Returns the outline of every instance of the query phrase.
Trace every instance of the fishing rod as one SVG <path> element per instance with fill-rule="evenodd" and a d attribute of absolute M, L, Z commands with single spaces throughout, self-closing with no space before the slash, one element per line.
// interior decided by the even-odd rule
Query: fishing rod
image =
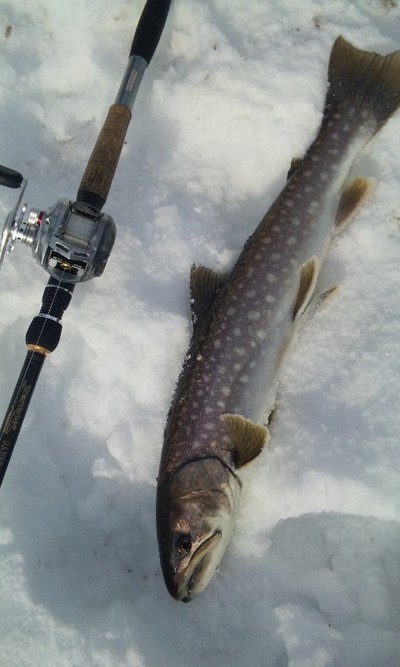
<path fill-rule="evenodd" d="M 0 486 L 6 472 L 34 390 L 46 357 L 55 350 L 59 342 L 62 330 L 61 319 L 71 300 L 76 284 L 102 275 L 113 246 L 116 234 L 116 226 L 111 216 L 101 212 L 108 196 L 132 115 L 132 109 L 143 75 L 153 56 L 166 22 L 171 0 L 147 0 L 135 31 L 127 65 L 115 102 L 111 106 L 90 157 L 80 183 L 75 202 L 63 197 L 48 209 L 28 208 L 26 203 L 21 206 L 27 181 L 20 173 L 0 165 L 0 185 L 20 190 L 16 204 L 5 221 L 0 241 L 0 267 L 6 255 L 12 251 L 17 241 L 31 247 L 33 258 L 51 275 L 43 292 L 41 310 L 33 319 L 27 331 L 25 340 L 28 351 L 0 430 Z"/>

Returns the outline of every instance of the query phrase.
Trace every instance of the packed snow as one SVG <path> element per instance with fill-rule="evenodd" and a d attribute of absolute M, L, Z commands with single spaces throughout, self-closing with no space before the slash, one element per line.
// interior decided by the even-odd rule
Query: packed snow
<path fill-rule="evenodd" d="M 400 663 L 400 415 L 399 392 L 400 366 L 400 114 L 396 115 L 362 153 L 353 172 L 376 180 L 375 192 L 354 221 L 333 243 L 319 282 L 319 291 L 338 284 L 339 290 L 304 326 L 283 373 L 269 448 L 242 473 L 243 497 L 235 532 L 216 577 L 207 590 L 187 606 L 171 599 L 166 591 L 160 569 L 155 528 L 155 490 L 164 423 L 189 338 L 189 273 L 192 262 L 227 270 L 284 183 L 291 157 L 303 155 L 319 126 L 325 92 L 327 64 L 333 41 L 340 34 L 361 48 L 386 53 L 399 48 L 400 9 L 394 0 L 300 0 L 174 0 L 162 39 L 140 87 L 127 140 L 106 208 L 116 221 L 119 236 L 103 277 L 77 287 L 65 319 L 61 346 L 47 359 L 0 493 L 0 667 L 204 667 L 394 667 Z M 74 197 L 96 137 L 118 89 L 143 3 L 139 0 L 1 1 L 0 84 L 1 163 L 20 171 L 30 180 L 26 196 L 29 205 L 47 208 L 60 197 Z M 1 409 L 5 411 L 25 356 L 24 335 L 29 322 L 38 311 L 47 275 L 33 260 L 28 248 L 19 246 L 0 271 Z M 15 202 L 15 192 L 2 188 L 0 206 L 2 220 Z"/>

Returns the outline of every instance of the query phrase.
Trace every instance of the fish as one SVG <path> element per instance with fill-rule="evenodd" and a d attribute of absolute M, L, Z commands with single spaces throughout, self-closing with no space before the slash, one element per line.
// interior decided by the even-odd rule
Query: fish
<path fill-rule="evenodd" d="M 357 48 L 340 36 L 334 42 L 329 61 L 327 90 L 321 125 L 315 139 L 302 160 L 294 160 L 288 182 L 247 242 L 230 271 L 221 274 L 203 266 L 192 266 L 190 280 L 193 333 L 166 423 L 157 484 L 156 517 L 160 562 L 167 590 L 177 600 L 188 602 L 205 590 L 217 571 L 231 537 L 240 502 L 241 481 L 237 471 L 258 457 L 269 439 L 269 420 L 273 412 L 283 363 L 295 337 L 295 332 L 317 299 L 314 288 L 332 238 L 346 226 L 370 193 L 371 181 L 360 177 L 350 180 L 349 173 L 355 159 L 368 141 L 377 133 L 400 106 L 400 50 L 384 56 Z"/>

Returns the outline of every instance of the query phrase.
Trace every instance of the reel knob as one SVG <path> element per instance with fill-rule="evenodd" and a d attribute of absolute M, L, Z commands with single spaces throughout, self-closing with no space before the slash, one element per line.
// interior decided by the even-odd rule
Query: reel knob
<path fill-rule="evenodd" d="M 3 227 L 0 242 L 0 269 L 5 255 L 10 253 L 14 249 L 15 241 L 17 237 L 19 221 L 17 219 L 17 215 L 25 190 L 27 183 L 27 181 L 20 173 L 1 165 L 0 166 L 0 185 L 14 189 L 22 188 L 14 208 L 7 217 Z"/>

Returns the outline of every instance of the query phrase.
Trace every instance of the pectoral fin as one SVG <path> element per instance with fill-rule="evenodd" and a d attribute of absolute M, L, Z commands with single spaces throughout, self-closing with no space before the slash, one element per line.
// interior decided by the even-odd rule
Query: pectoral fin
<path fill-rule="evenodd" d="M 251 421 L 240 415 L 232 414 L 225 414 L 221 417 L 224 422 L 234 445 L 234 462 L 237 469 L 248 463 L 258 456 L 269 439 L 269 432 L 267 428 Z"/>
<path fill-rule="evenodd" d="M 201 265 L 197 266 L 193 265 L 191 270 L 190 277 L 191 307 L 194 331 L 198 323 L 201 322 L 211 305 L 214 301 L 218 292 L 224 284 L 226 279 L 225 275 L 214 271 Z"/>
<path fill-rule="evenodd" d="M 295 319 L 303 313 L 307 306 L 310 300 L 314 290 L 318 275 L 319 267 L 318 257 L 314 256 L 300 267 L 300 277 L 299 288 L 293 311 L 293 319 Z"/>
<path fill-rule="evenodd" d="M 338 233 L 346 227 L 371 193 L 374 186 L 374 182 L 372 179 L 364 178 L 355 178 L 344 190 L 341 195 L 336 215 L 335 224 L 335 232 Z"/>

